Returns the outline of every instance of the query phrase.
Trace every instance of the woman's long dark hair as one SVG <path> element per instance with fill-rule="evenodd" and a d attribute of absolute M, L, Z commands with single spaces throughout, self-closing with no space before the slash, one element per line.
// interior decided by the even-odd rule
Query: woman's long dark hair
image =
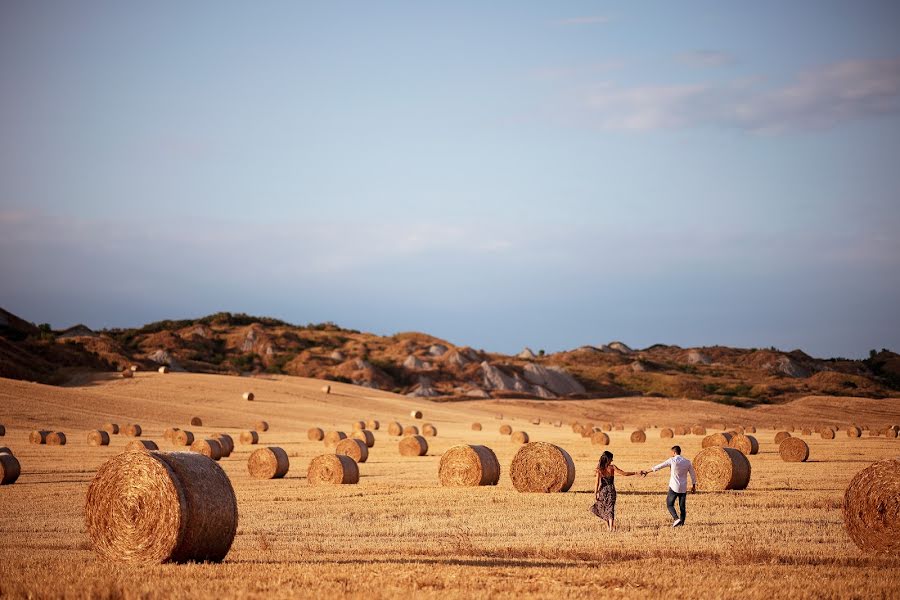
<path fill-rule="evenodd" d="M 604 451 L 600 457 L 598 469 L 602 470 L 606 469 L 612 462 L 613 458 L 613 454 L 608 451 Z"/>

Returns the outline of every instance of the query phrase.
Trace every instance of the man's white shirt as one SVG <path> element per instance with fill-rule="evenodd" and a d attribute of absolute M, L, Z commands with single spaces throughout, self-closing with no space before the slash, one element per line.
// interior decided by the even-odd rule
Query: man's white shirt
<path fill-rule="evenodd" d="M 652 471 L 656 472 L 666 467 L 670 467 L 670 475 L 669 488 L 678 493 L 687 493 L 687 474 L 690 474 L 692 485 L 696 485 L 696 476 L 694 468 L 691 462 L 679 455 L 675 455 L 669 459 L 653 467 Z"/>

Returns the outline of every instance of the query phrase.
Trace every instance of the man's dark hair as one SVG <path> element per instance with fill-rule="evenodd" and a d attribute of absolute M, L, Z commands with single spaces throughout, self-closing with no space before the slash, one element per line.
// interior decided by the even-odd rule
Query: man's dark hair
<path fill-rule="evenodd" d="M 678 455 L 682 454 L 681 453 L 681 447 L 678 445 L 676 445 L 672 447 L 671 446 L 671 450 L 675 452 Z"/>

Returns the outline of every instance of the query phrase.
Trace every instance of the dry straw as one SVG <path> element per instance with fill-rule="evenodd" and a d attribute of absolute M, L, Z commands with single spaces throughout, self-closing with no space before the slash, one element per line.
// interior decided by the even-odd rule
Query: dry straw
<path fill-rule="evenodd" d="M 259 431 L 266 432 L 268 431 L 270 427 L 267 421 L 262 420 L 255 423 L 255 430 Z"/>
<path fill-rule="evenodd" d="M 0 485 L 10 485 L 16 482 L 21 472 L 21 467 L 17 458 L 10 453 L 0 452 Z"/>
<path fill-rule="evenodd" d="M 413 410 L 410 414 L 411 417 L 417 419 L 421 419 L 423 418 L 423 414 L 422 412 L 417 410 Z"/>
<path fill-rule="evenodd" d="M 856 474 L 850 482 L 845 492 L 842 507 L 844 524 L 850 538 L 861 550 L 875 554 L 900 556 L 900 457 L 876 462 Z"/>
<path fill-rule="evenodd" d="M 503 424 L 505 425 L 501 425 L 499 429 L 499 433 L 503 435 L 511 435 L 512 433 L 512 427 L 507 424 Z"/>
<path fill-rule="evenodd" d="M 774 441 L 776 444 L 780 444 L 784 439 L 791 437 L 790 433 L 786 431 L 779 431 L 775 436 Z"/>
<path fill-rule="evenodd" d="M 287 454 L 281 447 L 266 447 L 255 450 L 248 459 L 247 466 L 249 474 L 253 477 L 259 479 L 274 479 L 283 478 L 289 470 L 290 462 Z"/>
<path fill-rule="evenodd" d="M 646 435 L 644 431 L 640 430 L 633 431 L 630 436 L 631 443 L 644 443 L 646 440 Z"/>
<path fill-rule="evenodd" d="M 483 426 L 479 423 L 476 422 L 471 424 L 471 430 L 474 431 L 481 431 Z"/>
<path fill-rule="evenodd" d="M 213 460 L 218 461 L 222 456 L 222 448 L 220 443 L 214 439 L 198 439 L 190 447 L 191 451 L 204 455 Z"/>
<path fill-rule="evenodd" d="M 739 433 L 732 437 L 728 444 L 729 447 L 736 449 L 746 455 L 756 455 L 759 451 L 758 439 L 751 435 Z"/>
<path fill-rule="evenodd" d="M 374 431 L 380 429 L 380 424 L 378 420 L 370 419 L 366 422 L 366 429 Z"/>
<path fill-rule="evenodd" d="M 118 424 L 114 423 L 107 423 L 102 426 L 102 430 L 105 431 L 111 435 L 115 435 L 119 434 L 120 429 Z"/>
<path fill-rule="evenodd" d="M 438 475 L 441 485 L 447 487 L 467 487 L 496 485 L 500 479 L 501 470 L 499 462 L 494 452 L 489 447 L 478 445 L 458 445 L 452 447 L 442 455 L 439 466 Z"/>
<path fill-rule="evenodd" d="M 520 492 L 565 492 L 569 490 L 575 480 L 575 467 L 571 457 L 565 450 L 552 444 L 543 442 L 533 442 L 524 445 L 517 452 L 513 459 L 510 469 L 510 475 L 514 488 Z"/>
<path fill-rule="evenodd" d="M 314 457 L 309 465 L 307 473 L 307 483 L 313 486 L 327 484 L 356 484 L 359 480 L 359 469 L 357 464 L 350 456 L 331 454 Z"/>
<path fill-rule="evenodd" d="M 189 446 L 193 444 L 195 440 L 195 436 L 192 432 L 185 430 L 178 430 L 173 433 L 171 438 L 171 442 L 176 445 L 181 446 Z"/>
<path fill-rule="evenodd" d="M 259 434 L 255 431 L 245 431 L 240 434 L 239 439 L 241 444 L 248 445 L 256 445 L 259 441 Z"/>
<path fill-rule="evenodd" d="M 610 439 L 607 433 L 601 432 L 594 432 L 591 437 L 591 443 L 595 445 L 607 445 L 610 443 Z"/>
<path fill-rule="evenodd" d="M 416 435 L 412 435 L 404 438 L 399 442 L 399 451 L 402 456 L 414 457 L 425 456 L 428 450 L 428 444 L 424 437 Z"/>
<path fill-rule="evenodd" d="M 142 429 L 140 425 L 136 424 L 130 424 L 125 427 L 124 431 L 125 435 L 132 437 L 140 437 L 142 434 Z"/>
<path fill-rule="evenodd" d="M 821 430 L 820 435 L 822 439 L 835 439 L 835 431 L 828 427 L 826 427 Z"/>
<path fill-rule="evenodd" d="M 417 426 L 413 425 L 409 425 L 404 427 L 402 432 L 404 436 L 415 435 L 419 435 L 419 430 Z"/>
<path fill-rule="evenodd" d="M 702 441 L 702 447 L 705 448 L 715 446 L 728 446 L 730 441 L 732 438 L 732 434 L 727 432 L 716 433 L 706 436 Z"/>
<path fill-rule="evenodd" d="M 67 441 L 66 435 L 62 432 L 54 432 L 47 435 L 46 440 L 46 444 L 52 446 L 61 446 L 66 445 Z"/>
<path fill-rule="evenodd" d="M 316 441 L 320 441 L 324 439 L 324 430 L 318 427 L 313 427 L 308 429 L 307 434 L 309 440 Z"/>
<path fill-rule="evenodd" d="M 751 471 L 750 462 L 744 454 L 732 448 L 717 446 L 711 446 L 700 451 L 692 463 L 696 471 L 698 487 L 704 491 L 738 490 L 746 488 L 750 481 Z"/>
<path fill-rule="evenodd" d="M 523 431 L 516 431 L 511 435 L 510 440 L 514 443 L 521 444 L 525 444 L 529 442 L 529 437 L 527 433 Z"/>
<path fill-rule="evenodd" d="M 334 450 L 335 454 L 348 456 L 358 463 L 364 463 L 368 458 L 368 447 L 363 441 L 353 438 L 346 438 L 337 443 Z"/>
<path fill-rule="evenodd" d="M 234 539 L 238 522 L 237 502 L 230 481 L 222 469 L 213 461 L 199 454 L 187 452 L 161 453 L 130 452 L 117 455 L 101 466 L 89 487 L 85 507 L 85 520 L 89 536 L 97 553 L 107 560 L 139 563 L 190 562 L 220 562 L 226 557 Z"/>
<path fill-rule="evenodd" d="M 190 419 L 190 425 L 198 427 L 203 425 L 202 419 L 197 416 L 195 416 Z"/>
<path fill-rule="evenodd" d="M 779 454 L 784 462 L 805 462 L 809 456 L 809 447 L 806 442 L 799 438 L 794 437 L 790 437 L 783 440 L 779 445 Z"/>
<path fill-rule="evenodd" d="M 30 433 L 29 438 L 30 443 L 35 444 L 41 445 L 47 443 L 47 436 L 52 432 L 44 430 L 35 430 Z"/>
<path fill-rule="evenodd" d="M 124 452 L 143 452 L 158 451 L 159 449 L 156 443 L 150 440 L 132 440 L 125 445 Z"/>
<path fill-rule="evenodd" d="M 108 432 L 101 430 L 93 430 L 88 433 L 87 438 L 87 442 L 89 446 L 107 446 L 110 442 L 110 436 Z"/>
<path fill-rule="evenodd" d="M 664 428 L 660 430 L 660 438 L 664 439 L 673 438 L 675 434 L 675 432 L 670 428 Z"/>
<path fill-rule="evenodd" d="M 366 430 L 359 430 L 353 432 L 350 437 L 363 442 L 369 448 L 373 447 L 375 443 L 375 438 L 373 432 Z"/>
<path fill-rule="evenodd" d="M 401 436 L 403 433 L 403 428 L 401 424 L 395 421 L 389 423 L 388 427 L 388 431 L 389 435 L 394 436 Z"/>
<path fill-rule="evenodd" d="M 429 437 L 433 437 L 437 436 L 437 431 L 436 427 L 429 423 L 422 426 L 422 435 Z"/>
<path fill-rule="evenodd" d="M 861 429 L 855 426 L 851 426 L 847 428 L 847 436 L 851 438 L 857 438 L 861 436 Z"/>
<path fill-rule="evenodd" d="M 702 426 L 698 425 L 693 427 L 692 426 L 691 433 L 694 435 L 706 435 L 706 428 Z"/>
<path fill-rule="evenodd" d="M 229 457 L 234 450 L 235 445 L 233 439 L 230 435 L 221 433 L 213 436 L 213 440 L 214 439 L 219 442 L 222 450 L 221 457 Z"/>
<path fill-rule="evenodd" d="M 247 401 L 253 401 L 255 398 L 254 392 L 247 392 L 243 393 L 242 398 Z"/>

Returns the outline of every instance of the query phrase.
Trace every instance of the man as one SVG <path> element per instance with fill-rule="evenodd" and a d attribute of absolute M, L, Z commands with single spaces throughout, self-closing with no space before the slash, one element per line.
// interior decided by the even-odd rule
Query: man
<path fill-rule="evenodd" d="M 674 520 L 673 527 L 683 526 L 685 522 L 686 511 L 687 474 L 690 474 L 691 482 L 691 494 L 696 492 L 696 474 L 692 463 L 681 456 L 681 447 L 676 445 L 671 448 L 671 458 L 655 466 L 649 471 L 640 471 L 641 476 L 645 477 L 650 471 L 655 472 L 665 467 L 670 467 L 669 491 L 667 497 L 667 507 Z M 679 516 L 675 509 L 675 502 L 677 498 L 681 515 Z"/>

